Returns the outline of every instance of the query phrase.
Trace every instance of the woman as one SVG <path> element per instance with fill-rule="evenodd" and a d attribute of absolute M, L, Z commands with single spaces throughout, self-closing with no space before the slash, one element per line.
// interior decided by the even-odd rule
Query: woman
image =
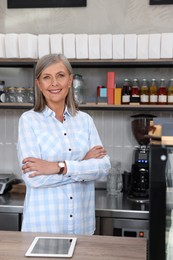
<path fill-rule="evenodd" d="M 68 60 L 62 54 L 51 54 L 43 57 L 39 60 L 36 66 L 36 99 L 34 109 L 23 113 L 19 120 L 18 145 L 18 154 L 19 162 L 23 172 L 22 176 L 27 186 L 22 227 L 22 231 L 62 233 L 65 234 L 93 234 L 95 229 L 95 191 L 94 182 L 101 177 L 107 176 L 110 168 L 110 160 L 103 147 L 92 119 L 88 114 L 78 110 L 77 106 L 74 99 L 73 88 L 73 75 L 71 66 Z"/>

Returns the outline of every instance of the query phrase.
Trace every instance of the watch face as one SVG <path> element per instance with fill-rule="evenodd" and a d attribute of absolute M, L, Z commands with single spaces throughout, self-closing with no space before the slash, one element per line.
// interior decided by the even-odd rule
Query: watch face
<path fill-rule="evenodd" d="M 64 168 L 65 167 L 65 163 L 63 162 L 59 162 L 59 166 L 60 168 Z"/>

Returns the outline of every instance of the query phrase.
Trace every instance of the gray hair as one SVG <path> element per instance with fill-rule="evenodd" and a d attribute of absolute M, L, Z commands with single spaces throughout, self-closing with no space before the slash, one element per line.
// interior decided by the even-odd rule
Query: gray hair
<path fill-rule="evenodd" d="M 69 73 L 69 75 L 72 75 L 73 73 L 72 67 L 70 63 L 66 57 L 62 54 L 48 54 L 39 59 L 36 65 L 35 74 L 35 78 L 38 80 L 44 70 L 51 65 L 56 63 L 61 62 L 64 64 L 67 69 Z M 70 87 L 66 98 L 65 103 L 70 112 L 72 116 L 75 116 L 78 110 L 78 107 L 74 97 L 74 92 L 73 87 Z M 37 88 L 36 86 L 34 111 L 40 112 L 44 110 L 46 105 L 46 101 L 44 96 L 38 87 Z"/>

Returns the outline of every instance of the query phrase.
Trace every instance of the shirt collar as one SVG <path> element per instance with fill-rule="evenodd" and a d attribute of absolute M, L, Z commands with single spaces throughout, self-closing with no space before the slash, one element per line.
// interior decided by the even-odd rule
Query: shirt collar
<path fill-rule="evenodd" d="M 42 114 L 46 117 L 53 116 L 55 117 L 55 112 L 52 110 L 47 106 L 45 106 L 45 108 L 42 113 L 44 113 Z M 66 105 L 64 112 L 64 117 L 66 115 L 71 116 L 70 111 L 69 113 L 68 109 Z"/>

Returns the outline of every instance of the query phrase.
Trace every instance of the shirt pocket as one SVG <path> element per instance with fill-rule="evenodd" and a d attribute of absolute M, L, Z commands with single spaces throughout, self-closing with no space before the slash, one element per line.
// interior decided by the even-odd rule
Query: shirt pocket
<path fill-rule="evenodd" d="M 81 131 L 79 130 L 77 131 L 76 131 L 73 137 L 75 139 L 73 139 L 76 145 L 75 144 L 75 149 L 72 150 L 75 152 L 75 153 L 78 158 L 78 156 L 81 157 L 77 159 L 79 159 L 83 158 L 90 148 L 90 142 L 88 134 L 89 133 L 85 131 Z"/>
<path fill-rule="evenodd" d="M 38 143 L 39 145 L 42 158 L 42 159 L 46 159 L 57 160 L 58 158 L 58 154 L 59 156 L 62 149 L 62 144 L 61 137 L 58 138 L 54 136 L 48 132 L 43 132 L 39 134 L 38 139 Z"/>

